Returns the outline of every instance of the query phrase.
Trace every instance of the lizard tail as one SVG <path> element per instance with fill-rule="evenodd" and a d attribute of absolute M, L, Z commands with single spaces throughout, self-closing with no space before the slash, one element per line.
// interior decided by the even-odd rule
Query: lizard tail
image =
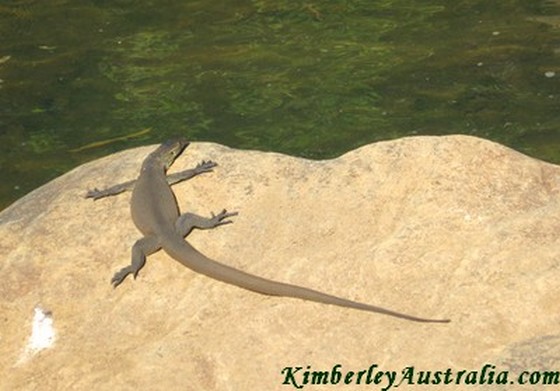
<path fill-rule="evenodd" d="M 163 239 L 161 244 L 165 252 L 185 266 L 196 272 L 217 280 L 265 295 L 291 297 L 315 302 L 377 313 L 417 322 L 434 323 L 449 323 L 450 319 L 431 319 L 418 317 L 406 314 L 376 306 L 350 300 L 295 285 L 274 281 L 253 275 L 215 261 L 203 255 L 176 233 L 171 233 L 161 236 Z"/>

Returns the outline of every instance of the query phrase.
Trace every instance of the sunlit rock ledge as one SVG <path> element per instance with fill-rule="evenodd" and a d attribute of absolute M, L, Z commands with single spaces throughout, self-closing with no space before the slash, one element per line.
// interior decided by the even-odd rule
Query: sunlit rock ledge
<path fill-rule="evenodd" d="M 25 196 L 0 214 L 0 384 L 2 389 L 173 389 L 236 390 L 281 389 L 287 366 L 329 371 L 339 363 L 343 372 L 367 370 L 375 363 L 378 371 L 397 371 L 411 365 L 418 370 L 480 370 L 487 362 L 496 366 L 495 371 L 515 371 L 558 369 L 560 353 L 560 167 L 540 161 L 495 143 L 468 136 L 410 137 L 367 145 L 333 160 L 313 161 L 272 153 L 236 150 L 212 143 L 193 143 L 171 169 L 177 172 L 209 158 L 220 165 L 212 172 L 174 186 L 181 210 L 205 215 L 225 209 L 240 212 L 231 225 L 193 234 L 187 239 L 208 257 L 257 275 L 420 316 L 452 319 L 450 324 L 420 324 L 382 315 L 280 297 L 267 297 L 197 275 L 161 252 L 151 256 L 136 280 L 128 279 L 115 290 L 109 283 L 113 273 L 129 262 L 131 246 L 140 236 L 129 217 L 129 193 L 95 201 L 83 197 L 88 188 L 101 188 L 136 177 L 143 159 L 155 146 L 125 151 L 79 167 Z"/>

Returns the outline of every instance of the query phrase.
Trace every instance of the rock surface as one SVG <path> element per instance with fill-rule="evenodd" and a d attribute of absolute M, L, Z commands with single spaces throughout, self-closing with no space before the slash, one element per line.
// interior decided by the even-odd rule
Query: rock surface
<path fill-rule="evenodd" d="M 341 372 L 368 370 L 373 363 L 376 371 L 396 371 L 398 382 L 403 368 L 413 366 L 416 371 L 481 370 L 486 363 L 496 365 L 495 371 L 510 370 L 508 381 L 516 381 L 520 371 L 560 370 L 560 167 L 527 157 L 501 145 L 468 136 L 408 138 L 365 146 L 333 160 L 312 161 L 271 153 L 235 150 L 211 143 L 193 143 L 170 171 L 182 170 L 208 158 L 220 163 L 215 171 L 174 186 L 181 209 L 204 215 L 226 209 L 239 212 L 234 224 L 189 235 L 189 241 L 207 256 L 254 274 L 425 317 L 451 317 L 451 324 L 421 324 L 369 313 L 286 298 L 261 296 L 193 273 L 161 252 L 151 256 L 137 280 L 128 279 L 114 291 L 109 282 L 114 272 L 129 262 L 130 247 L 140 235 L 129 218 L 129 193 L 96 201 L 82 198 L 87 188 L 107 186 L 136 177 L 141 161 L 153 146 L 126 151 L 83 165 L 27 195 L 0 214 L 0 389 L 13 390 L 79 389 L 112 390 L 295 390 L 294 384 L 283 385 L 290 367 L 304 367 L 292 379 L 305 389 L 382 389 L 390 384 L 385 376 L 380 384 L 365 385 L 367 372 L 358 386 L 356 373 L 350 386 L 329 376 L 324 386 L 304 385 L 304 371 L 329 371 L 339 363 Z M 457 385 L 404 387 L 398 389 L 461 389 Z M 481 389 L 517 389 L 498 385 Z"/>

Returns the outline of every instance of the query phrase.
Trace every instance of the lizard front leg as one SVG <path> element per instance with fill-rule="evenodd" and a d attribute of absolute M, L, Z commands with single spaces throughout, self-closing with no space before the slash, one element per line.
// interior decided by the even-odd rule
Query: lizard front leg
<path fill-rule="evenodd" d="M 203 161 L 196 166 L 196 167 L 166 176 L 168 184 L 172 185 L 182 181 L 190 179 L 193 177 L 203 173 L 210 172 L 217 166 L 217 163 L 210 161 Z M 112 186 L 102 190 L 95 188 L 86 192 L 85 198 L 92 198 L 95 200 L 109 196 L 117 195 L 125 191 L 131 191 L 135 184 L 136 180 L 132 180 Z"/>
<path fill-rule="evenodd" d="M 133 274 L 135 280 L 139 271 L 145 264 L 147 256 L 157 251 L 161 248 L 156 236 L 147 236 L 135 242 L 132 248 L 131 255 L 131 264 L 123 268 L 115 274 L 111 280 L 111 283 L 115 289 L 129 274 Z"/>

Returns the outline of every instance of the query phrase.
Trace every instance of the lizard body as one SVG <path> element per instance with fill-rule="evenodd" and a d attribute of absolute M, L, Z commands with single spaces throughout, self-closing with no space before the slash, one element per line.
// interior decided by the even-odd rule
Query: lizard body
<path fill-rule="evenodd" d="M 193 169 L 166 178 L 166 171 L 189 143 L 184 138 L 165 142 L 144 160 L 139 177 L 136 181 L 130 181 L 120 186 L 114 186 L 103 192 L 96 189 L 88 193 L 88 197 L 99 198 L 133 188 L 131 200 L 131 213 L 133 221 L 144 236 L 133 245 L 131 264 L 118 271 L 111 280 L 114 287 L 118 286 L 128 274 L 133 274 L 135 279 L 139 271 L 144 265 L 147 256 L 161 249 L 174 259 L 190 269 L 214 279 L 265 295 L 290 297 L 383 314 L 412 321 L 421 322 L 448 323 L 448 319 L 432 319 L 422 318 L 367 304 L 353 301 L 295 285 L 275 281 L 259 277 L 220 263 L 205 256 L 183 239 L 194 228 L 207 229 L 232 222 L 226 219 L 237 214 L 223 210 L 220 214 L 207 218 L 187 213 L 180 215 L 176 199 L 169 184 L 209 171 L 216 165 L 212 162 L 203 162 Z"/>

